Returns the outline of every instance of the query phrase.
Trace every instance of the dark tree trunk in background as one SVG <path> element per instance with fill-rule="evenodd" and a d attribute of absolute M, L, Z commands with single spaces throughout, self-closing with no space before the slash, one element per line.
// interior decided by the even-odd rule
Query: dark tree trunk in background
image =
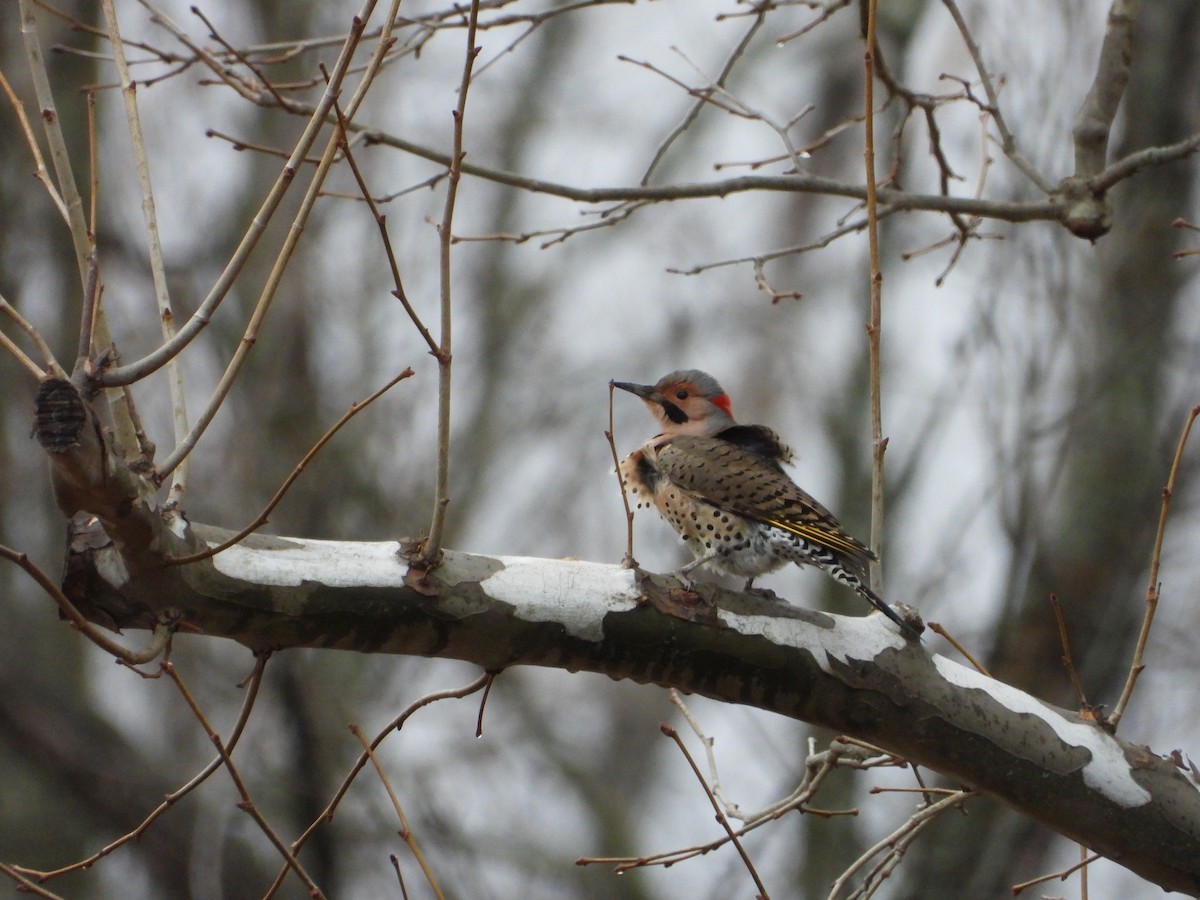
<path fill-rule="evenodd" d="M 1145 583 L 1164 485 L 1186 408 L 1166 405 L 1175 324 L 1186 270 L 1170 257 L 1180 238 L 1170 221 L 1186 213 L 1194 185 L 1189 167 L 1145 171 L 1115 191 L 1116 226 L 1095 246 L 1093 264 L 1099 268 L 1097 293 L 1065 302 L 1062 340 L 1072 343 L 1077 406 L 1061 426 L 1070 429 L 1061 490 L 1052 494 L 1057 507 L 1049 512 L 1030 496 L 1020 527 L 1036 530 L 1040 521 L 1054 523 L 1036 548 L 1023 599 L 998 623 L 988 664 L 992 675 L 1070 709 L 1078 703 L 1062 661 L 1061 641 L 1048 597 L 1056 594 L 1067 622 L 1074 660 L 1089 702 L 1112 708 L 1120 693 L 1144 610 Z M 968 816 L 948 818 L 935 826 L 938 833 L 915 846 L 902 870 L 909 897 L 1002 897 L 1014 882 L 1049 872 L 1048 851 L 1054 847 L 1043 828 L 1005 808 L 979 803 Z M 1178 141 L 1197 130 L 1196 92 L 1178 90 L 1199 78 L 1195 48 L 1200 40 L 1200 7 L 1190 0 L 1142 4 L 1135 49 L 1137 56 L 1124 102 L 1122 140 L 1109 155 L 1112 159 L 1142 147 Z"/>

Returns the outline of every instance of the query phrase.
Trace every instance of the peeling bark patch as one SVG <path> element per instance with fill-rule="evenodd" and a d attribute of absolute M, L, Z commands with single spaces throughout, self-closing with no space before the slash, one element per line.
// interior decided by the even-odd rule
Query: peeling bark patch
<path fill-rule="evenodd" d="M 331 587 L 363 587 L 402 583 L 406 565 L 396 557 L 394 544 L 306 540 L 288 542 L 282 546 L 264 547 L 236 545 L 212 558 L 218 571 L 229 576 L 262 584 L 296 587 L 309 580 Z"/>
<path fill-rule="evenodd" d="M 604 638 L 603 620 L 606 613 L 632 610 L 637 606 L 634 571 L 609 565 L 570 560 L 557 561 L 533 560 L 517 557 L 495 557 L 505 566 L 482 580 L 480 586 L 492 599 L 510 605 L 519 619 L 534 622 L 558 622 L 569 635 L 590 641 L 600 641 Z M 605 598 L 604 605 L 594 609 L 579 606 L 578 594 L 598 595 Z"/>
<path fill-rule="evenodd" d="M 696 622 L 716 627 L 726 627 L 717 614 L 716 607 L 701 595 L 695 592 L 676 588 L 667 590 L 664 594 L 656 591 L 641 595 L 656 609 L 664 614 L 692 622 Z"/>
<path fill-rule="evenodd" d="M 1092 759 L 1082 767 L 1082 776 L 1086 785 L 1120 806 L 1137 807 L 1149 803 L 1153 797 L 1133 779 L 1130 766 L 1119 744 L 1097 726 L 1081 722 L 1072 722 L 1025 693 L 937 655 L 933 662 L 944 679 L 960 687 L 982 691 L 1006 709 L 1036 717 L 1047 724 L 1065 745 L 1087 749 Z"/>
<path fill-rule="evenodd" d="M 97 574 L 103 579 L 114 589 L 119 591 L 130 582 L 130 574 L 123 558 L 114 548 L 109 550 L 96 552 L 95 557 L 95 565 Z"/>
<path fill-rule="evenodd" d="M 814 629 L 811 623 L 796 620 L 789 617 L 744 615 L 721 609 L 718 615 L 740 633 L 762 635 L 774 644 L 805 650 L 822 662 L 822 670 L 834 675 L 829 662 L 830 657 L 847 665 L 853 660 L 873 660 L 886 650 L 904 649 L 906 642 L 881 615 L 875 614 L 862 617 L 836 617 L 837 628 L 832 627 L 835 619 L 824 615 L 829 624 L 825 630 Z"/>

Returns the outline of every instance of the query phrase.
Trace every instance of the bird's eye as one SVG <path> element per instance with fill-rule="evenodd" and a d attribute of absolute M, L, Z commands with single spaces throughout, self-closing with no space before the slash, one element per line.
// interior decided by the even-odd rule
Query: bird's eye
<path fill-rule="evenodd" d="M 676 398 L 682 400 L 688 398 L 688 391 L 685 389 L 678 389 L 675 394 Z"/>

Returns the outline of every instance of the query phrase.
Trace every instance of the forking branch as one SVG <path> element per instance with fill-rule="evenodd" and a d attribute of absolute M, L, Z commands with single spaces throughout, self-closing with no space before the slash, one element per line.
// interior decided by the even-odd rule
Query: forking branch
<path fill-rule="evenodd" d="M 152 373 L 176 356 L 204 329 L 232 287 L 244 267 L 271 219 L 289 190 L 296 174 L 325 124 L 361 36 L 366 18 L 376 4 L 376 0 L 365 0 L 364 7 L 344 42 L 321 99 L 317 104 L 291 154 L 221 274 L 195 312 L 175 336 L 138 361 L 102 372 L 98 380 L 103 386 L 117 386 L 134 383 Z"/>

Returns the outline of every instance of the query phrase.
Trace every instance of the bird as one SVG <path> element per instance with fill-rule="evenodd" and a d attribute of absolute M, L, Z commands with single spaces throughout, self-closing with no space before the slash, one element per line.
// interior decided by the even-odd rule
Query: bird
<path fill-rule="evenodd" d="M 622 482 L 635 497 L 637 509 L 653 507 L 682 538 L 695 558 L 676 572 L 681 578 L 703 565 L 722 573 L 747 578 L 745 589 L 749 591 L 755 578 L 790 563 L 818 568 L 860 595 L 908 634 L 919 639 L 919 632 L 868 586 L 868 565 L 877 555 L 844 530 L 832 513 L 796 484 L 782 468 L 794 455 L 776 432 L 765 425 L 739 424 L 733 417 L 731 399 L 713 376 L 696 369 L 673 371 L 651 385 L 611 381 L 610 386 L 638 396 L 661 425 L 661 432 L 626 457 L 618 466 Z"/>

